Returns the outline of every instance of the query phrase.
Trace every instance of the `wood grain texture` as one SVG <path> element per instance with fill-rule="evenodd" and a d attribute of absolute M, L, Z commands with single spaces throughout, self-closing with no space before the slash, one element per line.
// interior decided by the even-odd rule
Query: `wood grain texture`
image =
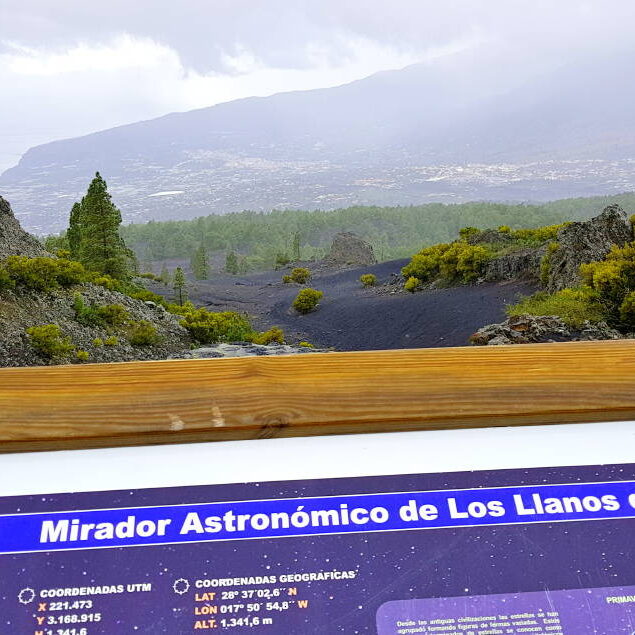
<path fill-rule="evenodd" d="M 635 419 L 635 341 L 609 341 L 497 347 L 429 349 L 287 356 L 0 369 L 0 452 L 23 451 L 330 434 Z"/>

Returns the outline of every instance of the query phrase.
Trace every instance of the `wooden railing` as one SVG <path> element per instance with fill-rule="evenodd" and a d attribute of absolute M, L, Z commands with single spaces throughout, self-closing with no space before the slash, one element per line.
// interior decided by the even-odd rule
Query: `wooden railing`
<path fill-rule="evenodd" d="M 494 347 L 430 349 L 206 360 L 149 362 L 0 369 L 0 452 L 147 444 L 350 433 L 635 419 L 635 340 Z"/>

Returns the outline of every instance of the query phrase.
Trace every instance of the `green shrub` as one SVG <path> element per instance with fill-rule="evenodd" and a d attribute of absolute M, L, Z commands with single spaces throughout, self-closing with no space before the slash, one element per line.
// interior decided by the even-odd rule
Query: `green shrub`
<path fill-rule="evenodd" d="M 299 346 L 305 348 L 315 348 L 314 345 L 307 341 L 301 341 L 300 343 L 299 341 Z"/>
<path fill-rule="evenodd" d="M 273 327 L 265 332 L 259 333 L 255 333 L 252 337 L 251 341 L 256 344 L 267 345 L 273 343 L 284 344 L 285 338 L 283 330 L 277 327 Z"/>
<path fill-rule="evenodd" d="M 104 345 L 104 341 L 103 339 L 98 337 L 93 340 L 93 346 L 97 348 L 103 347 Z"/>
<path fill-rule="evenodd" d="M 584 282 L 596 291 L 607 310 L 607 319 L 613 326 L 628 326 L 628 324 L 621 325 L 621 308 L 626 296 L 635 290 L 635 243 L 630 243 L 621 248 L 614 245 L 604 261 L 594 262 L 581 265 L 580 272 Z M 625 316 L 629 311 L 625 309 Z"/>
<path fill-rule="evenodd" d="M 51 235 L 44 237 L 40 238 L 40 241 L 43 245 L 47 252 L 57 255 L 57 252 L 61 250 L 68 250 L 68 241 L 66 236 L 66 232 L 62 232 L 62 234 L 58 235 Z"/>
<path fill-rule="evenodd" d="M 465 282 L 469 282 L 480 276 L 484 267 L 490 258 L 490 254 L 486 248 L 481 246 L 476 246 L 458 242 L 453 244 L 440 255 L 438 266 L 439 276 L 445 281 L 449 283 L 457 281 Z"/>
<path fill-rule="evenodd" d="M 187 313 L 180 324 L 187 329 L 195 340 L 201 343 L 210 344 L 219 342 L 250 341 L 254 333 L 248 318 L 234 312 L 210 312 L 203 308 L 199 308 Z"/>
<path fill-rule="evenodd" d="M 291 275 L 283 275 L 282 279 L 283 283 L 288 284 L 292 283 L 293 281 Z"/>
<path fill-rule="evenodd" d="M 76 357 L 79 362 L 88 361 L 90 357 L 90 355 L 87 351 L 83 350 L 77 350 L 76 353 Z"/>
<path fill-rule="evenodd" d="M 545 285 L 548 283 L 551 272 L 551 259 L 553 254 L 559 247 L 559 243 L 556 241 L 551 241 L 547 246 L 546 252 L 541 260 L 540 267 L 540 280 L 543 285 Z"/>
<path fill-rule="evenodd" d="M 323 292 L 310 288 L 305 288 L 300 291 L 293 302 L 292 306 L 297 311 L 302 314 L 308 313 L 314 310 L 323 296 Z"/>
<path fill-rule="evenodd" d="M 112 326 L 122 326 L 129 320 L 129 314 L 125 307 L 119 304 L 102 305 L 95 310 L 100 320 L 105 323 Z"/>
<path fill-rule="evenodd" d="M 138 289 L 128 293 L 129 297 L 146 302 L 146 301 L 150 301 L 167 308 L 168 303 L 163 297 L 148 290 L 144 289 Z"/>
<path fill-rule="evenodd" d="M 7 270 L 4 266 L 0 264 L 0 291 L 5 290 L 13 289 L 15 287 L 15 283 Z"/>
<path fill-rule="evenodd" d="M 73 306 L 76 319 L 79 323 L 89 326 L 107 325 L 114 326 L 121 326 L 125 324 L 129 318 L 129 312 L 121 305 L 115 304 L 99 306 L 92 304 L 88 305 L 84 302 L 84 298 L 79 292 L 74 295 Z"/>
<path fill-rule="evenodd" d="M 361 284 L 365 287 L 370 287 L 375 285 L 377 281 L 375 274 L 367 273 L 369 274 L 363 274 L 360 276 L 360 280 Z"/>
<path fill-rule="evenodd" d="M 404 284 L 404 289 L 409 292 L 413 293 L 419 289 L 421 285 L 421 280 L 411 275 Z"/>
<path fill-rule="evenodd" d="M 459 236 L 462 241 L 466 241 L 473 236 L 475 236 L 483 232 L 481 230 L 475 227 L 471 227 L 467 226 L 469 227 L 464 227 L 459 230 Z"/>
<path fill-rule="evenodd" d="M 89 281 L 96 285 L 101 286 L 111 291 L 118 290 L 119 282 L 113 278 L 107 275 L 97 275 L 93 277 Z"/>
<path fill-rule="evenodd" d="M 536 244 L 541 244 L 550 240 L 556 239 L 559 231 L 570 224 L 569 222 L 559 224 L 546 226 L 533 229 L 523 229 L 513 230 L 509 233 L 513 238 L 518 240 Z"/>
<path fill-rule="evenodd" d="M 114 347 L 112 346 L 117 346 L 119 343 L 119 339 L 115 336 L 110 336 L 104 340 L 104 345 L 107 346 Z"/>
<path fill-rule="evenodd" d="M 630 330 L 635 329 L 635 291 L 630 291 L 624 298 L 619 309 L 620 320 L 622 325 Z"/>
<path fill-rule="evenodd" d="M 281 267 L 286 266 L 290 261 L 290 260 L 289 256 L 285 253 L 277 253 L 275 259 L 275 268 L 277 269 Z"/>
<path fill-rule="evenodd" d="M 511 229 L 509 226 L 505 225 L 502 225 L 498 227 L 498 232 L 503 233 L 507 233 L 505 234 L 511 233 Z"/>
<path fill-rule="evenodd" d="M 490 252 L 485 248 L 481 246 L 462 246 L 457 251 L 455 269 L 449 269 L 447 275 L 443 276 L 449 281 L 458 278 L 465 283 L 470 282 L 482 275 L 486 264 L 491 258 Z M 443 257 L 444 261 L 448 259 L 451 252 L 449 250 Z M 443 265 L 441 269 L 443 275 L 444 269 Z"/>
<path fill-rule="evenodd" d="M 299 284 L 305 284 L 310 280 L 311 276 L 310 270 L 306 268 L 296 267 L 291 272 L 290 276 L 292 281 Z"/>
<path fill-rule="evenodd" d="M 60 258 L 56 262 L 56 267 L 55 276 L 58 284 L 63 287 L 68 287 L 86 282 L 88 276 L 86 271 L 81 263 L 74 261 Z"/>
<path fill-rule="evenodd" d="M 181 305 L 174 303 L 167 304 L 166 309 L 169 312 L 176 315 L 181 315 L 183 316 L 195 310 L 196 308 L 192 302 L 188 301 Z"/>
<path fill-rule="evenodd" d="M 67 259 L 67 260 L 71 259 L 71 252 L 69 249 L 59 248 L 54 251 L 55 254 L 58 258 L 63 259 Z"/>
<path fill-rule="evenodd" d="M 59 287 L 56 276 L 57 268 L 55 259 L 51 258 L 29 258 L 25 256 L 9 256 L 6 260 L 6 268 L 9 274 L 18 286 L 39 291 L 48 291 Z"/>
<path fill-rule="evenodd" d="M 558 316 L 568 325 L 575 328 L 581 328 L 585 321 L 598 322 L 605 319 L 605 309 L 599 299 L 599 294 L 590 288 L 585 286 L 573 289 L 566 289 L 550 294 L 544 291 L 539 292 L 531 296 L 524 298 L 518 303 L 507 308 L 507 315 L 512 316 L 526 314 L 539 316 L 552 315 Z"/>
<path fill-rule="evenodd" d="M 31 327 L 26 329 L 26 333 L 29 337 L 31 344 L 39 353 L 48 358 L 53 359 L 65 358 L 73 352 L 74 348 L 73 344 L 69 337 L 64 337 L 58 324 L 47 324 L 45 325 Z"/>
<path fill-rule="evenodd" d="M 95 306 L 85 304 L 83 296 L 79 293 L 75 293 L 73 299 L 73 306 L 76 321 L 86 326 L 97 326 L 103 323 L 103 320 L 101 319 Z"/>
<path fill-rule="evenodd" d="M 421 251 L 414 255 L 410 263 L 402 268 L 402 274 L 406 280 L 411 277 L 415 277 L 421 281 L 427 281 L 439 276 L 441 256 L 450 248 L 450 244 L 441 243 L 433 246 L 422 249 Z"/>
<path fill-rule="evenodd" d="M 423 282 L 437 278 L 440 278 L 449 283 L 458 281 L 466 283 L 472 281 L 481 275 L 487 262 L 491 259 L 492 255 L 488 249 L 482 246 L 469 244 L 465 242 L 458 241 L 453 243 L 435 245 L 422 250 L 412 258 L 411 262 L 402 269 L 403 278 L 415 277 Z"/>
<path fill-rule="evenodd" d="M 143 320 L 136 322 L 134 321 L 129 323 L 127 330 L 127 338 L 133 346 L 149 346 L 158 343 L 159 339 L 157 329 L 149 322 L 145 320 Z"/>
<path fill-rule="evenodd" d="M 16 284 L 23 287 L 39 291 L 46 291 L 56 289 L 60 287 L 67 287 L 84 282 L 88 279 L 88 275 L 82 264 L 71 260 L 41 257 L 31 258 L 24 256 L 9 256 L 5 262 L 6 271 Z"/>
<path fill-rule="evenodd" d="M 580 269 L 584 282 L 598 291 L 600 295 L 606 303 L 614 308 L 622 303 L 624 297 L 634 288 L 635 279 L 633 275 L 635 271 L 629 271 L 631 264 L 627 261 L 618 261 L 606 260 L 601 262 L 595 262 L 583 264 Z"/>

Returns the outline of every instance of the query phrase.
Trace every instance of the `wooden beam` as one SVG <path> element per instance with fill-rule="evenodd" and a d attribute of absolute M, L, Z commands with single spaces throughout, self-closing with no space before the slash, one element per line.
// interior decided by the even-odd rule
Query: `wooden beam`
<path fill-rule="evenodd" d="M 635 419 L 635 340 L 619 341 L 318 354 L 290 356 L 148 362 L 0 369 L 0 452 L 25 451 L 332 434 Z"/>

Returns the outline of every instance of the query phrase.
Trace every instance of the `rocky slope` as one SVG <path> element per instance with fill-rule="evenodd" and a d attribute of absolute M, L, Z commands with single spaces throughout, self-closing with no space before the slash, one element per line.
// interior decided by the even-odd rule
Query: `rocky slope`
<path fill-rule="evenodd" d="M 33 257 L 45 255 L 49 255 L 39 241 L 29 234 L 22 230 L 19 222 L 15 217 L 8 201 L 0 196 L 0 259 L 5 258 L 11 255 L 22 255 Z"/>
<path fill-rule="evenodd" d="M 570 223 L 559 231 L 555 240 L 557 248 L 549 254 L 549 264 L 546 279 L 542 281 L 546 290 L 550 292 L 577 285 L 581 281 L 579 270 L 581 264 L 604 259 L 614 244 L 620 247 L 633 240 L 633 230 L 629 217 L 619 205 L 609 205 L 599 215 L 587 221 Z M 540 282 L 542 261 L 548 248 L 544 245 L 536 248 L 520 248 L 493 259 L 486 266 L 484 280 L 489 281 L 497 281 L 522 279 Z M 510 240 L 506 233 L 493 230 L 487 230 L 467 240 L 473 244 L 494 244 L 505 247 Z"/>
<path fill-rule="evenodd" d="M 557 238 L 558 247 L 549 257 L 549 273 L 545 288 L 551 292 L 578 285 L 581 281 L 579 270 L 581 264 L 603 260 L 613 245 L 620 247 L 633 240 L 633 229 L 626 213 L 619 205 L 612 205 L 606 207 L 600 215 L 588 221 L 571 223 L 559 232 Z"/>
<path fill-rule="evenodd" d="M 115 291 L 91 284 L 83 284 L 71 289 L 60 289 L 49 292 L 39 292 L 22 289 L 6 290 L 0 293 L 0 366 L 26 366 L 58 363 L 63 360 L 52 360 L 41 354 L 34 348 L 25 330 L 31 327 L 57 323 L 65 337 L 69 337 L 76 348 L 89 353 L 89 361 L 100 362 L 142 359 L 162 359 L 190 348 L 190 336 L 179 323 L 178 318 L 166 312 L 162 307 L 136 300 Z M 80 293 L 86 306 L 122 305 L 132 321 L 149 321 L 156 329 L 158 337 L 157 343 L 149 346 L 133 346 L 127 339 L 123 329 L 88 326 L 78 322 L 73 305 L 76 293 Z M 35 238 L 23 231 L 6 200 L 0 196 L 0 262 L 11 255 L 23 255 L 31 257 L 52 257 Z M 94 345 L 95 340 L 105 341 L 112 336 L 116 337 L 117 345 Z M 69 355 L 66 361 L 72 360 L 73 356 Z"/>
<path fill-rule="evenodd" d="M 567 326 L 558 316 L 538 316 L 522 315 L 513 317 L 500 324 L 491 324 L 480 329 L 470 337 L 470 342 L 474 345 L 497 345 L 578 341 L 623 339 L 623 335 L 603 322 L 597 324 L 585 323 L 581 328 L 577 329 Z"/>
<path fill-rule="evenodd" d="M 545 246 L 533 249 L 522 249 L 492 260 L 487 266 L 485 280 L 498 280 L 530 279 L 541 283 L 545 291 L 551 293 L 567 288 L 575 287 L 581 283 L 580 265 L 604 259 L 613 246 L 622 247 L 633 240 L 633 227 L 627 214 L 618 204 L 605 207 L 602 213 L 588 221 L 570 223 L 558 232 L 553 251 L 549 251 Z M 503 322 L 490 324 L 479 329 L 470 338 L 470 343 L 477 345 L 495 345 L 563 341 L 620 339 L 631 335 L 624 335 L 602 322 L 595 324 L 587 322 L 580 328 L 568 327 L 558 316 L 541 316 L 521 315 L 512 317 Z M 492 242 L 503 239 L 489 234 L 486 239 Z"/>
<path fill-rule="evenodd" d="M 192 340 L 187 330 L 180 325 L 181 318 L 166 311 L 161 305 L 134 299 L 121 293 L 86 282 L 68 289 L 60 288 L 45 293 L 22 288 L 0 291 L 0 366 L 28 366 L 78 362 L 77 351 L 88 353 L 88 362 L 111 362 L 175 358 L 207 358 L 318 352 L 307 348 L 284 345 L 263 346 L 244 343 L 226 344 L 191 350 Z M 133 345 L 130 340 L 130 326 L 126 324 L 118 326 L 91 325 L 79 320 L 74 305 L 79 293 L 85 306 L 103 307 L 109 305 L 118 305 L 124 308 L 129 323 L 148 322 L 156 331 L 156 341 L 142 345 Z M 0 263 L 9 256 L 20 255 L 31 257 L 52 257 L 35 238 L 24 231 L 15 217 L 8 202 L 0 196 Z M 60 328 L 62 336 L 70 339 L 75 350 L 62 357 L 51 358 L 37 350 L 27 332 L 28 328 L 56 323 Z"/>
<path fill-rule="evenodd" d="M 180 326 L 178 317 L 167 312 L 161 307 L 134 300 L 125 295 L 90 284 L 85 284 L 71 290 L 63 290 L 47 293 L 4 292 L 0 298 L 0 366 L 22 366 L 45 365 L 67 361 L 76 361 L 71 355 L 65 360 L 51 360 L 34 349 L 26 332 L 26 328 L 48 324 L 59 324 L 64 336 L 69 336 L 77 349 L 89 352 L 89 362 L 113 362 L 137 360 L 163 359 L 174 356 L 180 357 L 189 349 L 191 340 L 186 330 Z M 124 329 L 82 325 L 77 321 L 73 307 L 74 294 L 80 292 L 86 304 L 104 305 L 117 304 L 124 306 L 133 321 L 144 320 L 149 322 L 157 329 L 158 343 L 145 346 L 133 346 L 128 340 Z M 115 345 L 94 345 L 96 339 L 105 341 L 112 336 L 118 338 Z"/>

